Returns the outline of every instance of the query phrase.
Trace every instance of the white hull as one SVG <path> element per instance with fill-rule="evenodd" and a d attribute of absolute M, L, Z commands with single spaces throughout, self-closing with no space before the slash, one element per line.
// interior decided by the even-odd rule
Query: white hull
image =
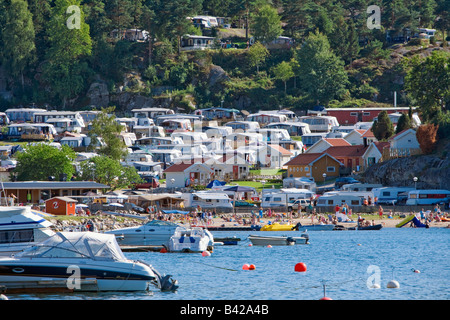
<path fill-rule="evenodd" d="M 276 236 L 263 236 L 251 235 L 247 238 L 252 242 L 253 245 L 265 246 L 270 245 L 288 245 L 303 244 L 307 244 L 309 240 L 309 238 L 305 237 L 298 237 Z"/>

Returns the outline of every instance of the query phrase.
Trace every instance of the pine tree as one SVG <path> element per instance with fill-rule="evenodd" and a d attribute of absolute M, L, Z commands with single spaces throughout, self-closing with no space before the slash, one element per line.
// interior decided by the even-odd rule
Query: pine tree
<path fill-rule="evenodd" d="M 402 131 L 407 129 L 412 128 L 412 125 L 410 117 L 409 118 L 408 114 L 402 113 L 398 121 L 395 133 L 397 134 Z"/>
<path fill-rule="evenodd" d="M 394 128 L 392 123 L 389 117 L 387 112 L 384 110 L 379 113 L 379 114 L 377 118 L 374 122 L 372 127 L 372 131 L 376 138 L 380 141 L 386 140 L 390 138 L 394 133 Z"/>

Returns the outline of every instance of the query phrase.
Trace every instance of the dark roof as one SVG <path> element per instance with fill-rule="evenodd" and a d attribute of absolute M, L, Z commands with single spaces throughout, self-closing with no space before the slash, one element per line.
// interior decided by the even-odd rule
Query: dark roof
<path fill-rule="evenodd" d="M 102 184 L 92 181 L 20 181 L 16 182 L 3 182 L 3 188 L 6 189 L 109 189 L 110 186 Z"/>

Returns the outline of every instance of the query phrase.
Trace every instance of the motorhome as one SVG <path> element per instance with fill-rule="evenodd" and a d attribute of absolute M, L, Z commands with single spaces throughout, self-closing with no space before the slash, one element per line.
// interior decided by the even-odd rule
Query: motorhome
<path fill-rule="evenodd" d="M 283 188 L 273 192 L 270 188 L 267 193 L 263 190 L 261 207 L 266 208 L 287 207 L 290 203 L 298 199 L 310 199 L 315 197 L 315 193 L 310 190 L 306 189 L 288 188 Z"/>
<path fill-rule="evenodd" d="M 314 180 L 314 178 L 300 177 L 291 177 L 289 178 L 284 178 L 283 181 L 283 187 L 286 188 L 297 188 L 310 190 L 315 193 L 317 186 L 317 185 Z"/>
<path fill-rule="evenodd" d="M 408 198 L 406 202 L 407 205 L 433 205 L 437 204 L 446 203 L 450 201 L 450 190 L 441 190 L 429 189 L 427 190 L 414 190 L 408 192 Z"/>
<path fill-rule="evenodd" d="M 399 200 L 399 195 L 406 192 L 406 193 L 416 189 L 409 187 L 383 187 L 379 188 L 376 188 L 372 189 L 373 195 L 374 195 L 374 199 L 376 199 L 376 204 L 387 204 L 391 205 L 393 204 L 397 204 Z"/>

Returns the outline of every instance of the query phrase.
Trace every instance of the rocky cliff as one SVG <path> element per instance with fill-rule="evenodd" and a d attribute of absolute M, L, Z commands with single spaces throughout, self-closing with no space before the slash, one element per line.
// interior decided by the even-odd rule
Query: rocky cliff
<path fill-rule="evenodd" d="M 414 187 L 413 177 L 418 177 L 417 188 L 424 189 L 445 189 L 450 190 L 450 160 L 448 156 L 450 149 L 450 141 L 445 141 L 440 146 L 439 151 L 430 155 L 423 155 L 394 159 L 376 164 L 370 167 L 359 179 L 367 183 L 380 183 L 386 186 L 407 186 Z"/>

